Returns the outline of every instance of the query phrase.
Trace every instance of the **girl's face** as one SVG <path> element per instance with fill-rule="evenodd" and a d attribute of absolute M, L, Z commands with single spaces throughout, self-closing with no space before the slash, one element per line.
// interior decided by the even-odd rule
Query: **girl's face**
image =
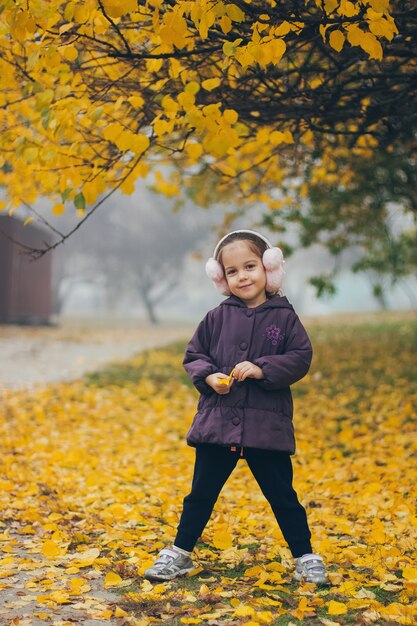
<path fill-rule="evenodd" d="M 266 284 L 266 274 L 260 257 L 252 249 L 248 241 L 244 240 L 238 240 L 226 245 L 222 250 L 222 257 L 221 257 L 226 279 L 231 292 L 243 301 L 247 306 L 252 308 L 261 304 L 266 301 L 267 297 L 265 288 Z"/>

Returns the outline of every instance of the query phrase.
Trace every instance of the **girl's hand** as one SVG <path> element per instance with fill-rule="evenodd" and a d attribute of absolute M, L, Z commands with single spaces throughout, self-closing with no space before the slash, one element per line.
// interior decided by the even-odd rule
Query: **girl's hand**
<path fill-rule="evenodd" d="M 231 379 L 225 374 L 219 372 L 210 375 L 206 377 L 205 381 L 209 386 L 213 388 L 214 391 L 220 395 L 224 395 L 229 393 L 232 385 L 234 381 L 233 378 Z M 218 382 L 218 378 L 223 380 L 226 379 L 229 381 L 228 384 L 223 384 Z"/>
<path fill-rule="evenodd" d="M 252 378 L 260 380 L 264 378 L 263 372 L 261 368 L 254 364 L 248 361 L 243 361 L 235 366 L 233 373 L 233 377 L 236 381 L 241 382 L 248 378 Z"/>

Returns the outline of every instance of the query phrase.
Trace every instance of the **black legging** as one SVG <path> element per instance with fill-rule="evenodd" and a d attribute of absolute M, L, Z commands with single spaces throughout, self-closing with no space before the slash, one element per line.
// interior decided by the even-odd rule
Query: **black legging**
<path fill-rule="evenodd" d="M 254 476 L 273 511 L 283 535 L 288 544 L 292 554 L 296 558 L 312 551 L 310 540 L 311 534 L 309 529 L 305 510 L 298 500 L 297 494 L 292 486 L 293 473 L 291 459 L 289 453 L 245 447 L 244 456 Z M 222 488 L 238 462 L 240 455 L 240 447 L 234 453 L 230 448 L 211 444 L 204 444 L 196 446 L 196 456 L 191 493 L 184 498 L 183 509 L 174 545 L 191 552 L 203 531 L 210 517 L 216 501 Z"/>

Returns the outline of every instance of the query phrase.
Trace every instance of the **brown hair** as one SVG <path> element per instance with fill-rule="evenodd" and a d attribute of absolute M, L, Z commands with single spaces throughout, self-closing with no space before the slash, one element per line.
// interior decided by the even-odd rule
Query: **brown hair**
<path fill-rule="evenodd" d="M 225 246 L 235 241 L 248 241 L 249 245 L 251 249 L 258 257 L 262 259 L 264 253 L 268 248 L 267 243 L 262 239 L 256 235 L 251 233 L 245 232 L 234 232 L 229 235 L 220 245 L 216 255 L 216 258 L 223 267 L 222 256 L 222 252 Z"/>

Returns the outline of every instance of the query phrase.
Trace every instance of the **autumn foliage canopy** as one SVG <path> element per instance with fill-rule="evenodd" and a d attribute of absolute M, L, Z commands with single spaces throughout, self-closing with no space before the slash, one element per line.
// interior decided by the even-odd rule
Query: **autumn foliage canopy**
<path fill-rule="evenodd" d="M 54 212 L 60 214 L 69 203 L 82 211 L 107 190 L 120 187 L 125 193 L 133 193 L 135 180 L 153 171 L 157 188 L 169 196 L 178 194 L 181 183 L 191 184 L 202 172 L 211 171 L 210 188 L 224 194 L 231 186 L 240 190 L 236 201 L 266 201 L 272 209 L 281 203 L 265 190 L 275 188 L 307 158 L 317 163 L 312 177 L 338 176 L 332 167 L 335 156 L 349 152 L 369 158 L 376 147 L 387 146 L 404 133 L 414 106 L 412 41 L 417 25 L 410 3 L 397 1 L 391 9 L 388 0 L 345 0 L 237 1 L 85 0 L 81 2 L 2 0 L 0 33 L 1 183 L 6 187 L 11 208 L 45 195 L 55 198 Z M 168 170 L 162 166 L 168 161 L 173 167 Z M 349 171 L 341 174 L 349 181 Z"/>

